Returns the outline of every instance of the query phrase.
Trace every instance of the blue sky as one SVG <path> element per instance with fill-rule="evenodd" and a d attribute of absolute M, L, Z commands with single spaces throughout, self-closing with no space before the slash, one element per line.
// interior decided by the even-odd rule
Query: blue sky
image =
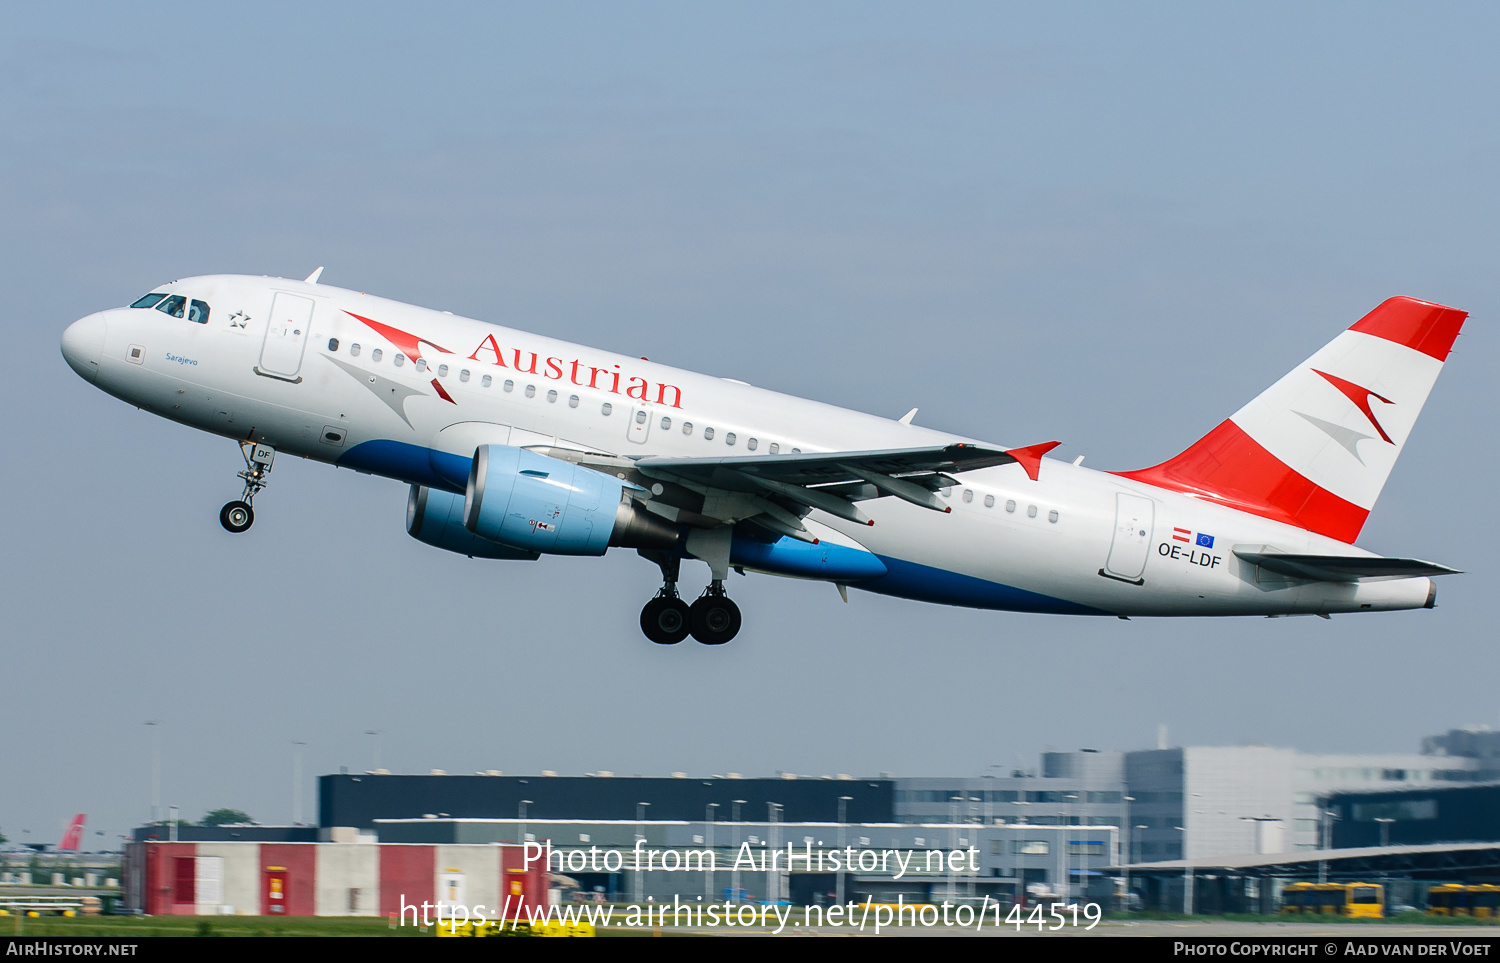
<path fill-rule="evenodd" d="M 163 719 L 164 795 L 191 816 L 229 805 L 271 822 L 290 817 L 292 740 L 307 740 L 307 774 L 369 766 L 372 728 L 383 729 L 383 763 L 400 770 L 964 774 L 1055 748 L 1152 746 L 1158 722 L 1188 744 L 1260 742 L 1332 751 L 1413 751 L 1421 735 L 1469 722 L 1500 722 L 1493 684 L 1493 385 L 1497 201 L 1496 12 L 1490 5 L 855 4 L 156 5 L 22 5 L 0 41 L 0 246 L 8 282 L 0 320 L 17 364 L 0 384 L 7 414 L 0 578 L 7 616 L 0 832 L 46 840 L 78 809 L 113 836 L 149 813 L 150 719 Z M 1386 297 L 1406 293 L 1473 312 L 1360 544 L 1467 569 L 1442 583 L 1437 611 L 1325 620 L 1072 620 L 948 609 L 760 577 L 734 581 L 747 629 L 725 649 L 650 646 L 634 621 L 657 576 L 632 553 L 504 566 L 441 556 L 403 533 L 404 485 L 284 460 L 246 538 L 225 535 L 214 514 L 237 491 L 233 446 L 120 405 L 71 374 L 56 349 L 66 323 L 175 277 L 224 272 L 301 276 L 323 263 L 325 281 L 892 416 L 919 405 L 919 423 L 1014 445 L 1058 438 L 1095 468 L 1140 468 L 1174 454 Z"/>

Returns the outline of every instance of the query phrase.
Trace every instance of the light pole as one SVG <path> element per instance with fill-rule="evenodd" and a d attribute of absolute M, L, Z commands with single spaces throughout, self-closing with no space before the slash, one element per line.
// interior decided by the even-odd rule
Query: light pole
<path fill-rule="evenodd" d="M 836 878 L 836 904 L 843 905 L 845 892 L 845 879 L 847 848 L 846 839 L 847 817 L 847 803 L 852 801 L 853 797 L 842 795 L 839 799 L 838 815 L 839 831 L 839 848 L 842 852 L 839 871 Z"/>
<path fill-rule="evenodd" d="M 1133 861 L 1132 854 L 1132 836 L 1130 812 L 1130 805 L 1136 798 L 1127 794 L 1122 797 L 1124 808 L 1123 828 L 1125 835 L 1125 858 L 1123 862 L 1126 868 L 1124 874 L 1126 911 L 1129 911 L 1130 895 L 1130 875 L 1128 867 Z"/>
<path fill-rule="evenodd" d="M 1133 848 L 1137 854 L 1131 859 L 1139 858 L 1139 851 L 1140 847 L 1139 836 L 1139 830 L 1150 828 L 1145 824 L 1134 825 L 1135 835 L 1134 846 L 1132 847 L 1127 841 L 1127 848 Z M 1132 907 L 1132 895 L 1130 885 L 1129 869 L 1127 867 L 1126 874 L 1126 905 L 1127 911 L 1131 911 Z"/>
<path fill-rule="evenodd" d="M 1069 875 L 1070 869 L 1070 844 L 1068 839 L 1070 822 L 1070 817 L 1065 813 L 1060 817 L 1062 821 L 1063 851 L 1063 884 L 1066 889 L 1063 895 L 1067 900 L 1071 901 L 1073 893 L 1072 883 Z M 1081 797 L 1077 794 L 1064 794 L 1064 798 L 1077 801 Z"/>
<path fill-rule="evenodd" d="M 731 897 L 737 905 L 741 898 L 741 891 L 738 864 L 738 854 L 740 846 L 740 806 L 746 804 L 746 800 L 735 798 L 732 802 L 732 821 L 734 825 L 734 837 L 735 859 L 732 865 L 731 878 Z"/>
<path fill-rule="evenodd" d="M 1389 827 L 1395 820 L 1394 818 L 1384 817 L 1376 817 L 1374 821 L 1380 824 L 1381 846 L 1386 848 L 1389 844 Z"/>
<path fill-rule="evenodd" d="M 768 827 L 767 831 L 769 850 L 772 855 L 771 865 L 768 869 L 767 884 L 767 898 L 770 905 L 779 905 L 781 897 L 781 872 L 775 868 L 775 854 L 779 847 L 778 813 L 783 808 L 779 803 L 769 802 L 767 806 L 768 810 Z"/>
<path fill-rule="evenodd" d="M 709 853 L 710 867 L 707 876 L 705 891 L 705 898 L 713 900 L 714 884 L 714 871 L 712 867 L 716 866 L 716 859 L 714 833 L 715 810 L 720 807 L 718 803 L 708 803 L 705 812 L 705 829 L 706 847 Z"/>
<path fill-rule="evenodd" d="M 302 740 L 293 740 L 294 751 L 292 807 L 292 825 L 297 826 L 302 825 L 302 755 L 303 747 L 308 744 Z"/>
<path fill-rule="evenodd" d="M 640 906 L 644 900 L 644 874 L 637 857 L 635 868 L 635 903 Z M 644 831 L 645 811 L 651 803 L 642 801 L 637 804 L 638 838 L 641 842 L 647 839 Z M 636 849 L 637 854 L 640 849 Z"/>
<path fill-rule="evenodd" d="M 365 734 L 373 737 L 372 773 L 377 773 L 380 769 L 380 737 L 383 730 L 375 729 L 365 730 Z"/>
<path fill-rule="evenodd" d="M 526 840 L 526 808 L 534 801 L 527 799 L 523 799 L 518 801 L 518 836 L 517 843 L 524 847 Z"/>
<path fill-rule="evenodd" d="M 151 728 L 153 748 L 152 777 L 152 821 L 153 825 L 160 823 L 161 795 L 161 755 L 160 720 L 148 720 L 143 724 Z"/>
<path fill-rule="evenodd" d="M 1184 896 L 1184 915 L 1189 916 L 1193 915 L 1194 901 L 1194 874 L 1192 865 L 1187 858 L 1186 843 L 1186 827 L 1176 825 L 1175 829 L 1183 833 L 1183 843 L 1182 847 L 1184 866 L 1184 879 L 1185 883 Z"/>

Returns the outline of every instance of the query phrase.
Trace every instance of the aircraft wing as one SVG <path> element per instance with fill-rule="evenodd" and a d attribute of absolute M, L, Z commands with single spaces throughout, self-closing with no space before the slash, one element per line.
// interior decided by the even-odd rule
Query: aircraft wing
<path fill-rule="evenodd" d="M 1234 554 L 1245 561 L 1270 571 L 1296 578 L 1334 582 L 1353 582 L 1368 579 L 1427 577 L 1448 574 L 1458 574 L 1459 570 L 1418 559 L 1257 552 L 1235 549 Z"/>
<path fill-rule="evenodd" d="M 532 450 L 631 480 L 631 484 L 658 481 L 688 489 L 701 495 L 702 508 L 667 516 L 696 527 L 710 528 L 748 518 L 772 532 L 816 543 L 800 521 L 814 508 L 860 524 L 875 524 L 853 503 L 889 495 L 938 512 L 952 511 L 934 492 L 958 483 L 948 474 L 1016 463 L 1035 481 L 1043 454 L 1060 444 L 1055 441 L 1016 449 L 999 449 L 964 443 L 918 448 L 865 451 L 778 454 L 765 456 L 688 458 L 650 457 L 634 458 L 542 446 Z"/>
<path fill-rule="evenodd" d="M 952 509 L 936 497 L 935 491 L 957 483 L 948 474 L 1014 463 L 1021 464 L 1031 478 L 1036 478 L 1041 456 L 1059 443 L 1052 442 L 1027 448 L 1006 450 L 962 443 L 943 446 L 887 450 L 782 454 L 752 457 L 677 458 L 649 457 L 636 460 L 635 466 L 643 475 L 674 480 L 697 488 L 764 498 L 776 496 L 808 510 L 817 508 L 861 524 L 874 524 L 852 504 L 858 501 L 889 495 L 932 510 L 948 513 Z"/>

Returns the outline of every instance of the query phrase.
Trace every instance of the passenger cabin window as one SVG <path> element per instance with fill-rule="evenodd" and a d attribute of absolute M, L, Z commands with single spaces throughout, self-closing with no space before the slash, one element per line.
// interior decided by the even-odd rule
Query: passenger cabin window
<path fill-rule="evenodd" d="M 769 453 L 774 455 L 779 454 L 780 450 L 779 443 L 772 442 L 769 447 Z"/>
<path fill-rule="evenodd" d="M 328 344 L 328 350 L 331 352 L 337 352 L 339 347 L 339 342 L 337 338 L 330 338 Z"/>
<path fill-rule="evenodd" d="M 509 392 L 513 391 L 514 387 L 514 381 L 507 379 L 503 384 L 503 389 L 505 392 Z"/>
<path fill-rule="evenodd" d="M 414 364 L 418 372 L 425 372 L 428 367 L 427 360 L 418 358 Z"/>
<path fill-rule="evenodd" d="M 465 383 L 469 381 L 471 376 L 469 369 L 461 369 L 459 376 L 460 382 Z"/>
<path fill-rule="evenodd" d="M 568 403 L 570 408 L 576 408 L 579 406 L 580 400 L 579 396 L 575 395 L 570 395 Z"/>
<path fill-rule="evenodd" d="M 527 398 L 531 398 L 535 397 L 536 389 L 534 385 L 527 385 L 524 391 L 524 393 Z"/>
<path fill-rule="evenodd" d="M 964 503 L 970 503 L 973 501 L 973 491 L 969 489 L 965 489 L 962 496 Z"/>
<path fill-rule="evenodd" d="M 662 430 L 670 430 L 671 426 L 671 418 L 663 416 L 661 419 L 660 425 Z"/>
<path fill-rule="evenodd" d="M 638 410 L 635 415 L 635 422 L 638 424 L 645 424 L 648 417 L 646 410 Z"/>
<path fill-rule="evenodd" d="M 558 397 L 558 392 L 555 390 L 549 390 L 547 393 L 546 398 L 549 403 L 555 403 Z"/>
<path fill-rule="evenodd" d="M 396 367 L 400 367 L 404 365 L 406 359 L 404 355 L 400 353 L 398 353 L 393 356 L 393 365 Z"/>
<path fill-rule="evenodd" d="M 1033 505 L 1028 505 L 1027 516 L 1029 518 L 1035 518 L 1037 515 L 1037 506 Z"/>
<path fill-rule="evenodd" d="M 361 352 L 361 346 L 357 343 L 351 343 L 350 348 L 350 355 L 353 357 L 358 357 Z"/>
<path fill-rule="evenodd" d="M 448 365 L 443 364 L 438 366 L 438 377 L 448 377 Z"/>
<path fill-rule="evenodd" d="M 380 348 L 372 349 L 371 360 L 376 363 L 380 362 L 383 356 L 383 352 Z"/>
<path fill-rule="evenodd" d="M 703 430 L 703 437 L 707 440 L 711 440 L 714 436 L 714 429 L 711 427 L 705 427 Z"/>
<path fill-rule="evenodd" d="M 154 306 L 167 295 L 163 293 L 150 293 L 135 301 L 130 306 L 131 308 L 148 309 Z"/>
<path fill-rule="evenodd" d="M 156 305 L 156 309 L 176 318 L 183 318 L 187 299 L 183 296 L 173 295 L 164 299 Z"/>
<path fill-rule="evenodd" d="M 612 412 L 612 404 L 608 402 L 604 402 L 601 407 L 601 415 L 608 417 Z"/>
<path fill-rule="evenodd" d="M 984 499 L 984 504 L 986 508 L 993 508 L 995 504 L 995 499 L 993 495 L 986 495 Z"/>
<path fill-rule="evenodd" d="M 1056 509 L 1049 511 L 1048 520 L 1051 523 L 1057 523 L 1059 519 L 1059 513 Z"/>
<path fill-rule="evenodd" d="M 188 319 L 194 323 L 203 324 L 207 324 L 210 312 L 209 306 L 203 301 L 194 298 L 190 303 L 188 314 Z"/>
<path fill-rule="evenodd" d="M 752 438 L 747 439 L 747 449 L 753 451 L 757 449 L 758 445 L 757 439 L 752 437 Z"/>
<path fill-rule="evenodd" d="M 1005 507 L 1006 512 L 1011 513 L 1015 512 L 1017 505 L 1014 500 L 1007 500 Z"/>
<path fill-rule="evenodd" d="M 733 431 L 725 434 L 725 441 L 727 445 L 732 446 L 736 443 L 736 435 Z"/>
<path fill-rule="evenodd" d="M 491 387 L 493 380 L 490 375 L 487 374 L 482 376 L 481 381 L 481 386 L 485 388 Z"/>
<path fill-rule="evenodd" d="M 683 422 L 682 427 L 682 432 L 686 435 L 690 436 L 693 432 L 693 424 L 690 422 Z"/>

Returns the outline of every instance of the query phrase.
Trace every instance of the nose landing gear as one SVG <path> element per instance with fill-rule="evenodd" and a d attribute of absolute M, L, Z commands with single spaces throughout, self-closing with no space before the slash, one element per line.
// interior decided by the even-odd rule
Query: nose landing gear
<path fill-rule="evenodd" d="M 254 522 L 253 499 L 267 484 L 266 477 L 270 472 L 276 451 L 268 446 L 241 441 L 241 452 L 247 467 L 235 476 L 245 481 L 244 489 L 240 500 L 229 502 L 222 507 L 219 517 L 220 523 L 227 531 L 237 534 L 248 530 Z"/>

